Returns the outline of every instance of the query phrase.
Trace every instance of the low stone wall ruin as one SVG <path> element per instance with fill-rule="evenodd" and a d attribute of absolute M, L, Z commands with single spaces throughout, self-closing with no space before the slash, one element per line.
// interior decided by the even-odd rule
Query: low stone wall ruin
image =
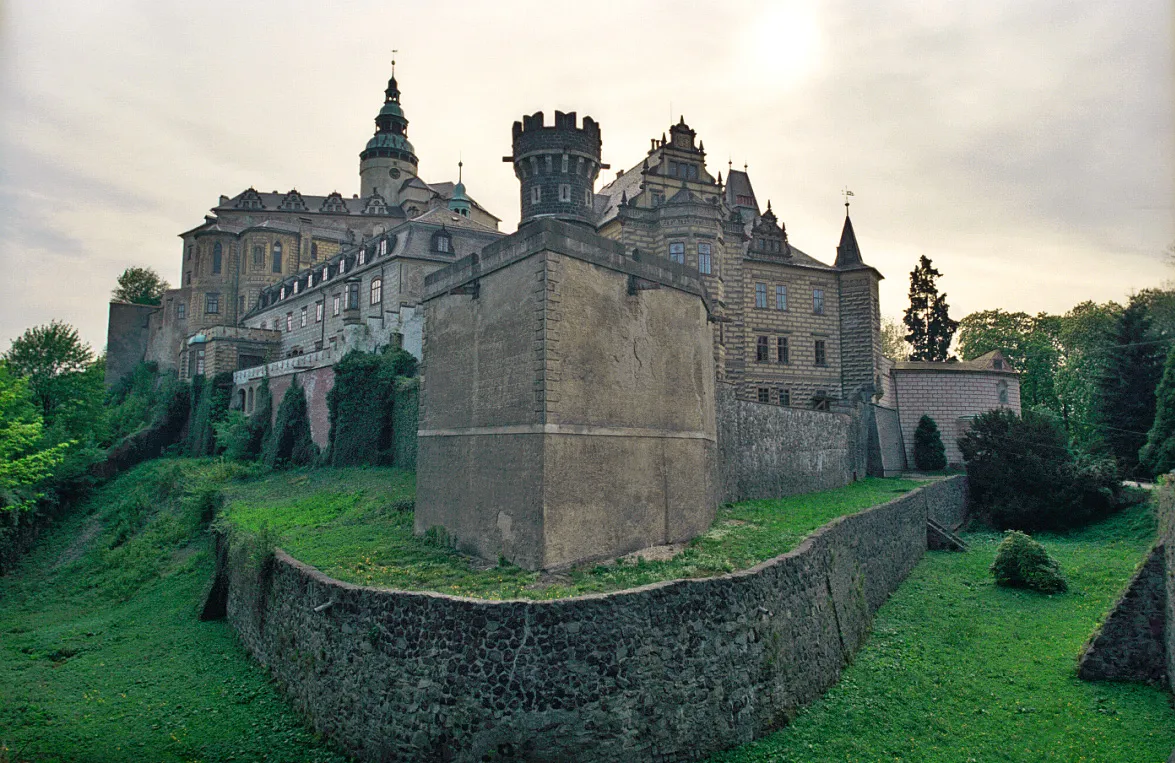
<path fill-rule="evenodd" d="M 712 578 L 666 582 L 621 592 L 550 601 L 491 601 L 363 587 L 336 581 L 282 553 L 258 570 L 244 552 L 223 554 L 221 574 L 227 582 L 227 616 L 250 652 L 269 668 L 295 706 L 343 749 L 365 761 L 523 759 L 528 760 L 687 761 L 747 742 L 777 728 L 830 687 L 867 636 L 873 614 L 905 578 L 926 550 L 926 516 L 949 522 L 965 510 L 966 478 L 956 477 L 928 485 L 870 509 L 830 522 L 792 551 L 745 571 Z"/>

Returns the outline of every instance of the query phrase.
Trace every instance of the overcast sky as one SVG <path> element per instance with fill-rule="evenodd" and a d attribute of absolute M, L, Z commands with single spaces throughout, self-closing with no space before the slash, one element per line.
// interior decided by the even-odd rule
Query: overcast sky
<path fill-rule="evenodd" d="M 759 200 L 769 199 L 798 247 L 831 263 L 843 220 L 842 187 L 855 191 L 852 214 L 864 258 L 883 272 L 882 313 L 898 317 L 906 305 L 909 272 L 923 253 L 934 259 L 955 318 L 983 308 L 1061 312 L 1083 299 L 1117 300 L 1175 277 L 1163 254 L 1175 240 L 1175 26 L 1171 0 L 911 2 L 436 2 L 159 2 L 9 0 L 0 11 L 0 350 L 27 327 L 60 318 L 76 325 L 96 350 L 105 346 L 107 301 L 117 275 L 128 265 L 151 266 L 178 284 L 181 232 L 196 226 L 219 196 L 247 189 L 358 192 L 358 153 L 372 133 L 394 48 L 409 130 L 425 181 L 453 180 L 461 156 L 469 192 L 513 230 L 518 218 L 517 183 L 508 164 L 511 122 L 532 111 L 574 110 L 602 124 L 604 160 L 617 169 L 640 163 L 650 142 L 682 114 L 705 142 L 711 171 L 747 164 Z"/>

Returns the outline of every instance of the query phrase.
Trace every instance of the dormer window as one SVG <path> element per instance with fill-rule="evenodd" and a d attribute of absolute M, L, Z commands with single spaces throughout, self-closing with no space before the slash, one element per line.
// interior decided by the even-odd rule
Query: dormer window
<path fill-rule="evenodd" d="M 341 258 L 339 261 L 338 273 L 341 274 L 345 273 L 346 269 L 346 258 Z"/>
<path fill-rule="evenodd" d="M 359 266 L 365 264 L 366 258 L 366 248 L 361 248 L 359 252 L 358 262 Z"/>
<path fill-rule="evenodd" d="M 442 229 L 433 235 L 433 252 L 448 254 L 452 253 L 452 242 L 450 234 L 446 231 Z"/>
<path fill-rule="evenodd" d="M 285 286 L 282 286 L 280 290 L 279 296 L 279 300 L 284 300 L 286 297 L 286 290 Z"/>
<path fill-rule="evenodd" d="M 293 294 L 297 294 L 299 293 L 300 281 L 295 281 L 293 285 Z"/>
<path fill-rule="evenodd" d="M 385 256 L 387 253 L 387 239 L 382 239 L 379 243 L 379 256 Z"/>

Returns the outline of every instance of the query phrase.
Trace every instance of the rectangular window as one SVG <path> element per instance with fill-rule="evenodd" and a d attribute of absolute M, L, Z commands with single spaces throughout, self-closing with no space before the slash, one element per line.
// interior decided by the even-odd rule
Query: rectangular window
<path fill-rule="evenodd" d="M 674 161 L 669 161 L 668 166 L 669 170 L 668 174 L 673 177 L 676 177 L 678 173 L 678 163 Z"/>
<path fill-rule="evenodd" d="M 779 337 L 777 340 L 777 362 L 781 364 L 785 364 L 789 363 L 789 341 L 787 337 Z"/>
<path fill-rule="evenodd" d="M 767 287 L 765 283 L 755 283 L 755 308 L 767 308 Z"/>
<path fill-rule="evenodd" d="M 558 199 L 561 202 L 571 202 L 571 186 L 568 184 L 559 184 Z"/>
<path fill-rule="evenodd" d="M 778 401 L 779 405 L 784 406 L 790 406 L 791 403 L 790 398 L 790 391 L 786 389 L 780 389 L 778 392 Z"/>
<path fill-rule="evenodd" d="M 184 320 L 186 317 L 186 304 L 181 302 L 176 304 L 176 318 L 179 320 Z"/>
<path fill-rule="evenodd" d="M 697 180 L 699 176 L 698 166 L 691 163 L 688 167 L 688 180 Z"/>
<path fill-rule="evenodd" d="M 219 314 L 219 293 L 206 293 L 206 297 L 205 310 L 206 314 Z"/>
<path fill-rule="evenodd" d="M 371 281 L 370 290 L 370 304 L 375 305 L 380 304 L 382 299 L 382 280 L 377 278 Z"/>
<path fill-rule="evenodd" d="M 672 242 L 669 246 L 669 259 L 674 262 L 684 264 L 685 258 L 684 259 L 685 244 L 682 242 Z"/>
<path fill-rule="evenodd" d="M 333 295 L 333 306 L 332 315 L 337 317 L 340 313 L 340 305 L 341 299 L 340 295 Z"/>
<path fill-rule="evenodd" d="M 757 388 L 757 396 L 758 402 L 763 403 L 770 403 L 770 392 L 769 388 L 759 387 L 761 388 Z"/>
<path fill-rule="evenodd" d="M 286 316 L 286 331 L 289 332 L 293 330 L 293 316 L 292 312 L 288 312 Z"/>
<path fill-rule="evenodd" d="M 787 290 L 785 285 L 776 285 L 775 302 L 775 306 L 777 310 L 783 311 L 787 311 Z"/>
<path fill-rule="evenodd" d="M 359 305 L 358 299 L 359 289 L 359 282 L 350 282 L 347 287 L 347 298 L 346 309 L 358 309 Z"/>
<path fill-rule="evenodd" d="M 585 206 L 589 207 L 589 208 L 593 206 L 592 201 L 592 192 L 590 188 L 585 190 Z"/>
<path fill-rule="evenodd" d="M 303 306 L 300 310 L 300 327 L 305 327 L 307 324 L 307 307 Z"/>
<path fill-rule="evenodd" d="M 701 274 L 712 274 L 711 247 L 710 243 L 697 243 L 698 261 L 698 269 Z"/>
<path fill-rule="evenodd" d="M 826 352 L 826 344 L 825 340 L 815 340 L 815 361 L 816 365 L 821 366 L 827 365 Z"/>
<path fill-rule="evenodd" d="M 541 203 L 541 187 L 536 185 L 532 187 L 531 192 L 531 200 L 530 198 L 532 204 L 537 204 Z"/>
<path fill-rule="evenodd" d="M 813 289 L 813 312 L 816 314 L 824 314 L 824 289 Z"/>
<path fill-rule="evenodd" d="M 548 154 L 544 156 L 545 162 L 545 172 L 550 175 L 553 171 L 553 159 L 552 155 Z"/>
<path fill-rule="evenodd" d="M 316 322 L 320 322 L 323 320 L 324 310 L 324 305 L 323 301 L 316 302 Z"/>
<path fill-rule="evenodd" d="M 569 155 L 563 153 L 561 160 L 561 173 L 569 173 Z"/>
<path fill-rule="evenodd" d="M 196 355 L 196 368 L 195 375 L 203 375 L 205 372 L 205 349 L 198 349 Z"/>
<path fill-rule="evenodd" d="M 769 362 L 769 348 L 768 337 L 764 336 L 759 336 L 756 340 L 756 362 Z"/>
<path fill-rule="evenodd" d="M 359 252 L 358 261 L 358 265 L 364 265 L 366 260 L 366 252 L 365 248 L 361 248 Z"/>

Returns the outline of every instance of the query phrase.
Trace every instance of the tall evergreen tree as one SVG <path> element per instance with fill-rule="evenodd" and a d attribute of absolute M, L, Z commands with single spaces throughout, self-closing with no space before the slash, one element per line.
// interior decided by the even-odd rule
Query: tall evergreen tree
<path fill-rule="evenodd" d="M 909 306 L 904 315 L 904 322 L 909 332 L 904 338 L 913 348 L 909 360 L 934 361 L 943 361 L 948 358 L 950 343 L 959 323 L 950 318 L 945 293 L 940 295 L 935 282 L 941 273 L 933 267 L 929 258 L 923 255 L 918 266 L 910 273 Z"/>
<path fill-rule="evenodd" d="M 1136 476 L 1139 472 L 1139 453 L 1154 422 L 1156 409 L 1156 391 L 1162 374 L 1160 345 L 1152 331 L 1146 306 L 1141 300 L 1133 300 L 1120 317 L 1113 343 L 1107 347 L 1106 359 L 1097 386 L 1097 416 L 1101 439 L 1118 462 L 1122 473 L 1127 476 Z"/>
<path fill-rule="evenodd" d="M 1164 474 L 1175 470 L 1175 346 L 1167 355 L 1162 378 L 1156 395 L 1157 399 L 1156 415 L 1145 444 L 1139 454 L 1140 465 L 1143 471 L 1152 475 Z"/>

